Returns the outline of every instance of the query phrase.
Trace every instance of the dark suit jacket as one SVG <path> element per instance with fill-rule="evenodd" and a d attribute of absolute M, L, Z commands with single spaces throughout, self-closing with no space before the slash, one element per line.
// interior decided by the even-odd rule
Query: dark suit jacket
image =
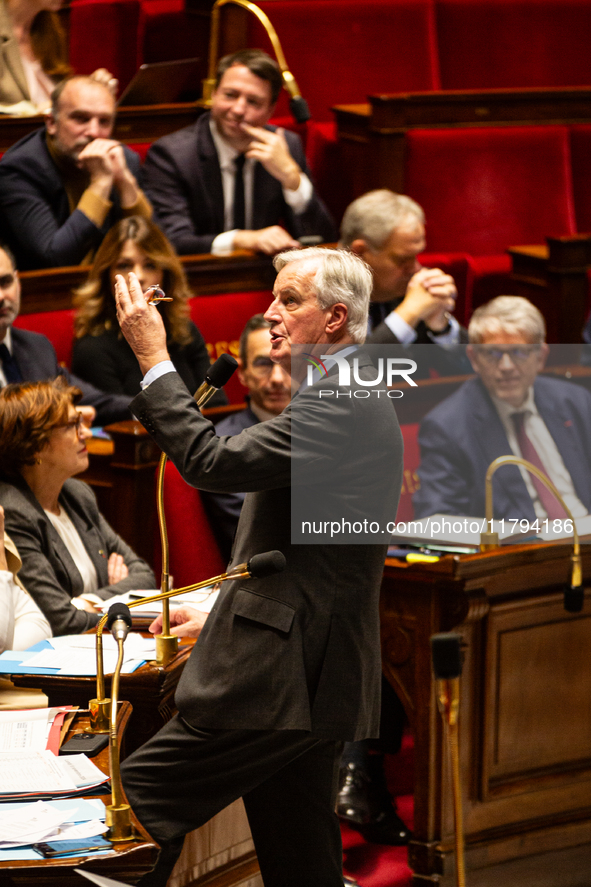
<path fill-rule="evenodd" d="M 303 729 L 331 739 L 361 739 L 379 732 L 381 666 L 378 603 L 386 544 L 291 544 L 291 451 L 292 429 L 303 449 L 310 447 L 308 488 L 311 516 L 316 505 L 326 505 L 327 478 L 337 479 L 348 505 L 365 495 L 368 475 L 381 471 L 381 486 L 372 488 L 372 494 L 386 508 L 383 496 L 390 493 L 396 502 L 400 488 L 402 447 L 400 430 L 391 404 L 382 399 L 333 398 L 334 414 L 318 399 L 316 386 L 296 396 L 281 415 L 227 438 L 217 438 L 213 425 L 203 418 L 176 373 L 158 378 L 133 401 L 132 408 L 157 443 L 168 453 L 186 481 L 203 490 L 247 493 L 237 530 L 231 564 L 245 562 L 256 553 L 277 549 L 283 552 L 288 563 L 284 572 L 263 579 L 226 582 L 190 657 L 175 697 L 180 714 L 192 725 L 224 729 Z M 375 369 L 365 360 L 362 372 L 374 379 Z M 337 388 L 334 379 L 323 378 L 322 389 Z M 293 424 L 297 402 L 299 431 Z M 314 437 L 320 428 L 321 452 Z"/>
<path fill-rule="evenodd" d="M 11 332 L 13 348 L 13 353 L 24 381 L 43 381 L 62 375 L 71 383 L 83 391 L 82 404 L 94 406 L 97 412 L 96 425 L 106 425 L 114 422 L 131 419 L 129 407 L 131 396 L 108 394 L 99 390 L 89 383 L 85 382 L 58 365 L 56 354 L 52 344 L 45 336 L 37 333 L 12 327 Z"/>
<path fill-rule="evenodd" d="M 246 493 L 211 493 L 203 492 L 202 497 L 203 503 L 223 557 L 228 560 Z M 246 409 L 230 415 L 216 424 L 215 428 L 218 436 L 233 436 L 256 424 L 260 421 L 248 406 Z"/>
<path fill-rule="evenodd" d="M 50 623 L 54 635 L 81 633 L 97 623 L 99 616 L 71 606 L 71 599 L 83 593 L 83 580 L 68 550 L 27 484 L 20 479 L 12 482 L 0 481 L 0 502 L 5 510 L 7 531 L 18 549 L 23 564 L 18 576 Z M 97 571 L 99 590 L 95 593 L 103 599 L 134 589 L 148 589 L 156 586 L 153 572 L 113 530 L 99 511 L 94 494 L 89 486 L 81 481 L 70 479 L 63 486 L 59 501 L 73 522 Z M 107 570 L 108 556 L 114 552 L 122 554 L 129 571 L 129 576 L 115 585 L 109 585 Z"/>
<path fill-rule="evenodd" d="M 114 188 L 109 199 L 114 203 L 100 229 L 84 213 L 76 209 L 71 214 L 67 195 L 59 172 L 48 151 L 44 129 L 39 129 L 21 139 L 6 152 L 0 161 L 0 237 L 13 249 L 19 270 L 60 266 L 78 265 L 91 249 L 98 247 L 106 233 L 122 215 L 118 194 Z M 140 162 L 137 153 L 124 146 L 125 157 L 129 170 L 141 184 Z"/>
<path fill-rule="evenodd" d="M 512 454 L 501 420 L 480 379 L 472 379 L 431 411 L 422 422 L 419 434 L 421 461 L 418 471 L 421 485 L 413 498 L 415 517 L 421 517 L 439 513 L 484 517 L 485 474 L 490 463 L 499 456 Z M 591 512 L 591 395 L 583 388 L 575 384 L 546 377 L 538 377 L 534 385 L 535 402 L 569 472 L 579 499 Z M 533 504 L 519 470 L 516 466 L 505 466 L 497 470 L 493 480 L 495 518 L 536 520 Z"/>
<path fill-rule="evenodd" d="M 224 204 L 221 172 L 218 157 L 209 127 L 210 114 L 204 114 L 192 125 L 158 140 L 149 148 L 143 168 L 147 194 L 152 203 L 159 224 L 180 254 L 204 253 L 210 251 L 214 238 L 224 231 Z M 254 175 L 253 230 L 282 223 L 294 238 L 306 235 L 320 235 L 327 243 L 336 240 L 336 230 L 327 209 L 318 196 L 314 194 L 305 212 L 296 216 L 286 204 L 280 183 L 257 162 Z M 286 130 L 285 135 L 291 155 L 305 173 L 309 174 L 299 136 Z"/>

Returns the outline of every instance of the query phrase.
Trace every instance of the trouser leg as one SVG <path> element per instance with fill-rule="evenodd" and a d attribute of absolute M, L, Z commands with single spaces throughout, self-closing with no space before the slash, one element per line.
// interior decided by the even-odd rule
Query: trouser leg
<path fill-rule="evenodd" d="M 243 797 L 265 887 L 343 887 L 341 835 L 335 805 L 341 744 L 331 741 L 323 741 L 298 757 Z"/>
<path fill-rule="evenodd" d="M 202 825 L 233 801 L 248 794 L 304 753 L 326 743 L 304 731 L 209 730 L 190 727 L 177 715 L 143 746 L 131 755 L 121 766 L 124 788 L 134 813 L 162 849 L 156 869 L 141 880 L 142 887 L 164 887 L 182 848 L 182 842 L 185 834 Z"/>

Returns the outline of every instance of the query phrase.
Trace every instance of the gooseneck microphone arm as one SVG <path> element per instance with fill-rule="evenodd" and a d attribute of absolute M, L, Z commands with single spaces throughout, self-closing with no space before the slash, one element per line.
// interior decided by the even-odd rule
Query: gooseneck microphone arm
<path fill-rule="evenodd" d="M 105 625 L 121 617 L 121 607 L 126 614 L 133 608 L 157 601 L 167 601 L 169 597 L 177 596 L 225 581 L 244 578 L 263 578 L 283 571 L 287 562 L 282 552 L 275 550 L 255 555 L 247 562 L 238 565 L 225 573 L 179 589 L 169 589 L 161 593 L 132 602 L 127 606 L 123 604 L 113 604 L 108 613 L 103 615 L 97 625 L 96 641 L 97 651 L 97 699 L 89 701 L 90 716 L 92 732 L 109 732 L 109 712 L 112 713 L 111 699 L 104 699 L 104 675 L 102 669 L 102 635 Z"/>
<path fill-rule="evenodd" d="M 571 556 L 571 577 L 570 586 L 565 586 L 564 599 L 564 609 L 570 612 L 580 612 L 583 606 L 584 594 L 579 536 L 574 517 L 559 491 L 546 475 L 530 462 L 521 457 L 506 455 L 497 458 L 492 461 L 487 470 L 485 480 L 485 511 L 486 531 L 480 536 L 480 549 L 484 551 L 499 548 L 499 540 L 498 533 L 492 531 L 494 514 L 492 479 L 497 469 L 505 465 L 516 465 L 521 466 L 538 478 L 554 496 L 561 505 L 571 521 L 573 529 L 573 552 Z"/>
<path fill-rule="evenodd" d="M 123 662 L 124 650 L 123 644 L 131 627 L 132 621 L 130 613 L 126 605 L 120 603 L 112 605 L 107 615 L 107 625 L 118 644 L 118 658 L 112 681 L 112 698 L 110 714 L 109 747 L 109 769 L 111 780 L 111 804 L 106 806 L 106 823 L 108 827 L 108 839 L 115 842 L 132 840 L 133 835 L 131 820 L 131 807 L 124 800 L 120 771 L 120 753 L 117 732 L 117 721 L 120 674 Z"/>
<path fill-rule="evenodd" d="M 223 353 L 209 369 L 203 382 L 197 390 L 194 396 L 199 409 L 207 403 L 214 393 L 226 384 L 237 367 L 237 361 L 231 356 Z M 159 463 L 157 477 L 157 509 L 161 543 L 162 561 L 161 584 L 161 593 L 167 592 L 170 584 L 169 575 L 169 551 L 164 504 L 164 476 L 167 459 L 166 453 L 162 453 Z M 156 637 L 156 660 L 158 664 L 164 665 L 172 659 L 178 650 L 178 638 L 170 633 L 170 614 L 167 596 L 163 598 L 162 629 L 161 634 Z"/>

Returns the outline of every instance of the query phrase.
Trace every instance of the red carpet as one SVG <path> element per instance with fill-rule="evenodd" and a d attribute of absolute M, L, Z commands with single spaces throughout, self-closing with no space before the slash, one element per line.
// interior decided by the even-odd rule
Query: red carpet
<path fill-rule="evenodd" d="M 363 887 L 410 887 L 412 874 L 407 862 L 407 848 L 370 844 L 356 831 L 341 822 L 341 827 L 344 855 L 344 873 L 353 878 Z M 386 772 L 390 791 L 397 800 L 397 812 L 407 825 L 412 828 L 414 802 L 413 793 L 413 743 L 411 733 L 407 732 L 404 737 L 402 748 L 397 756 L 386 756 Z"/>

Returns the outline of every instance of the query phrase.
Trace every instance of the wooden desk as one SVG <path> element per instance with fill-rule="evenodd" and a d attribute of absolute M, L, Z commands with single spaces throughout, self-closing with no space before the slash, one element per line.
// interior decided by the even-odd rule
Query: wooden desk
<path fill-rule="evenodd" d="M 591 266 L 591 234 L 582 234 L 558 238 L 548 237 L 546 245 L 519 246 L 511 247 L 508 251 L 512 260 L 512 278 L 515 282 L 514 294 L 525 296 L 537 306 L 545 317 L 548 329 L 548 342 L 580 343 L 582 332 L 588 313 L 589 291 L 588 270 Z"/>
<path fill-rule="evenodd" d="M 591 122 L 591 87 L 549 88 L 466 90 L 450 90 L 369 96 L 366 104 L 336 106 L 332 109 L 336 118 L 338 139 L 342 147 L 344 168 L 350 172 L 354 198 L 374 188 L 389 188 L 397 192 L 406 193 L 404 177 L 404 147 L 405 133 L 412 128 L 434 128 L 464 126 L 516 125 Z"/>
<path fill-rule="evenodd" d="M 65 860 L 47 860 L 0 863 L 0 887 L 11 887 L 16 884 L 22 887 L 52 887 L 65 885 L 75 887 L 80 887 L 82 880 L 74 871 L 75 868 L 86 868 L 106 877 L 115 878 L 136 879 L 147 873 L 155 863 L 158 848 L 134 816 L 133 823 L 137 837 L 132 841 L 116 844 L 108 855 L 78 857 Z M 118 716 L 118 736 L 123 737 L 131 715 L 131 707 L 129 702 L 122 702 Z M 108 747 L 93 758 L 93 762 L 105 773 L 109 774 Z M 88 716 L 78 715 L 70 733 L 81 732 L 88 724 Z M 107 806 L 111 801 L 110 796 L 100 796 Z"/>
<path fill-rule="evenodd" d="M 256 290 L 271 290 L 276 276 L 270 257 L 243 250 L 222 257 L 205 254 L 180 257 L 187 274 L 190 286 L 196 296 Z M 72 308 L 72 291 L 86 279 L 90 266 L 73 266 L 22 272 L 19 274 L 22 290 L 21 314 Z"/>
<path fill-rule="evenodd" d="M 153 736 L 175 713 L 174 694 L 184 668 L 195 641 L 185 641 L 181 645 L 175 658 L 164 667 L 147 664 L 131 674 L 122 674 L 120 680 L 120 698 L 128 701 L 133 707 L 125 741 L 125 750 L 128 755 Z M 52 675 L 12 675 L 15 686 L 40 688 L 48 697 L 49 706 L 72 704 L 87 709 L 89 700 L 96 697 L 96 677 L 72 677 Z M 109 693 L 110 677 L 106 677 L 106 692 Z"/>
<path fill-rule="evenodd" d="M 517 546 L 470 556 L 448 556 L 434 564 L 413 566 L 387 560 L 381 598 L 383 671 L 403 702 L 413 728 L 415 740 L 415 805 L 414 836 L 409 855 L 415 885 L 439 884 L 443 887 L 453 884 L 453 821 L 450 776 L 430 664 L 430 636 L 438 631 L 460 631 L 467 646 L 461 689 L 460 744 L 468 878 L 469 887 L 496 887 L 500 884 L 524 887 L 542 882 L 545 887 L 568 887 L 585 883 L 578 875 L 591 870 L 591 592 L 587 590 L 584 612 L 572 615 L 563 610 L 563 586 L 569 578 L 569 548 L 561 545 Z M 591 578 L 591 549 L 584 545 L 583 564 L 586 586 Z"/>
<path fill-rule="evenodd" d="M 128 144 L 152 142 L 164 135 L 173 132 L 194 122 L 205 110 L 195 102 L 142 106 L 133 106 L 121 107 L 118 112 L 112 137 Z M 45 119 L 43 115 L 27 117 L 13 117 L 2 115 L 0 119 L 0 152 L 5 151 L 20 139 L 45 125 Z"/>

